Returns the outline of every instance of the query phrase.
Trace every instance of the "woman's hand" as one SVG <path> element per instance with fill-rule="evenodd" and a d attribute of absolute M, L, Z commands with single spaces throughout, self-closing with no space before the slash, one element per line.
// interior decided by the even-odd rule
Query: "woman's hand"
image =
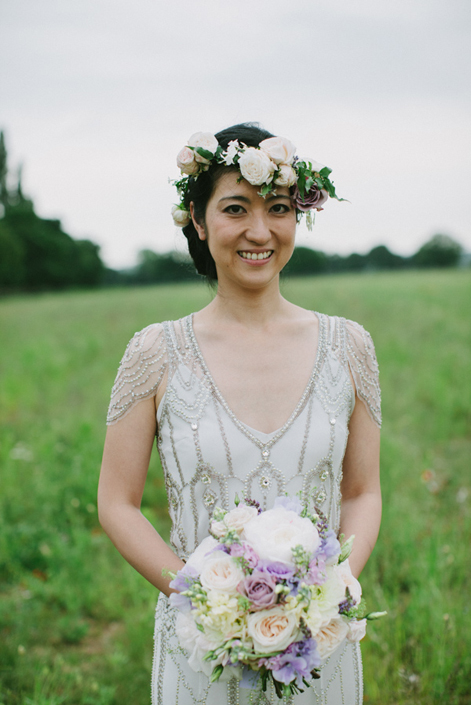
<path fill-rule="evenodd" d="M 139 402 L 123 419 L 108 427 L 105 444 L 98 491 L 98 512 L 101 525 L 118 550 L 129 563 L 157 588 L 168 595 L 172 590 L 168 587 L 169 579 L 161 575 L 164 568 L 177 572 L 184 564 L 169 547 L 140 511 L 141 502 L 151 454 L 156 432 L 156 413 L 154 397 Z"/>
<path fill-rule="evenodd" d="M 358 578 L 374 547 L 378 536 L 381 517 L 381 496 L 379 472 L 380 430 L 371 418 L 363 402 L 357 397 L 349 425 L 349 436 L 343 464 L 343 477 L 341 487 L 342 497 L 340 527 L 340 532 L 345 534 L 346 539 L 354 533 L 355 537 L 350 563 L 354 576 Z"/>

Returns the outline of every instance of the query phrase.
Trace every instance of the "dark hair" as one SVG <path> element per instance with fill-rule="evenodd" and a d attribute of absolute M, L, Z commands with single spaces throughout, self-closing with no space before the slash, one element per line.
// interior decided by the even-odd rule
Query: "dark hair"
<path fill-rule="evenodd" d="M 184 202 L 185 207 L 189 212 L 191 201 L 194 205 L 194 214 L 197 221 L 204 223 L 207 204 L 221 175 L 235 168 L 215 163 L 210 165 L 208 170 L 199 174 L 197 180 L 190 176 L 188 188 L 185 195 Z M 206 277 L 211 284 L 217 281 L 217 273 L 215 263 L 209 249 L 207 240 L 200 240 L 194 226 L 192 221 L 182 229 L 188 243 L 188 248 L 198 273 Z M 261 127 L 256 123 L 242 123 L 225 129 L 219 132 L 215 136 L 222 148 L 226 150 L 230 141 L 237 140 L 251 147 L 257 147 L 262 140 L 275 136 Z"/>

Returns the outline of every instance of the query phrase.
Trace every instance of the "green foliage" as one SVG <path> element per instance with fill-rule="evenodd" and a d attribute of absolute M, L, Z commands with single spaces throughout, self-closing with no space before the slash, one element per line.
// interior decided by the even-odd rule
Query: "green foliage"
<path fill-rule="evenodd" d="M 104 434 L 104 419 L 114 374 L 125 347 L 133 333 L 153 321 L 177 318 L 208 304 L 210 296 L 204 284 L 193 284 L 9 298 L 0 304 L 0 323 L 4 343 L 0 349 L 0 401 L 2 490 L 0 498 L 0 700 L 5 705 L 111 705 L 148 703 L 155 591 L 117 553 L 99 526 L 96 510 L 96 488 Z M 380 362 L 384 419 L 382 436 L 383 522 L 378 544 L 363 574 L 361 583 L 370 608 L 385 608 L 389 616 L 370 624 L 362 647 L 365 667 L 365 703 L 377 705 L 411 705 L 417 703 L 457 705 L 468 703 L 471 674 L 471 633 L 461 626 L 469 621 L 469 537 L 471 529 L 471 491 L 469 472 L 471 414 L 470 333 L 467 322 L 471 280 L 469 270 L 286 279 L 282 287 L 287 298 L 303 306 L 360 321 L 372 334 Z M 143 513 L 167 539 L 169 526 L 161 468 L 154 453 L 143 499 Z"/>
<path fill-rule="evenodd" d="M 7 155 L 3 133 L 0 134 L 0 291 L 59 289 L 84 286 L 96 286 L 102 282 L 104 271 L 104 266 L 99 255 L 99 247 L 88 240 L 76 241 L 63 231 L 59 221 L 40 218 L 34 211 L 32 202 L 23 195 L 20 168 L 16 189 L 8 188 L 7 180 L 8 174 Z"/>
<path fill-rule="evenodd" d="M 412 258 L 414 264 L 419 267 L 450 267 L 458 264 L 463 249 L 461 245 L 448 236 L 441 234 L 437 234 L 421 247 L 417 253 Z"/>

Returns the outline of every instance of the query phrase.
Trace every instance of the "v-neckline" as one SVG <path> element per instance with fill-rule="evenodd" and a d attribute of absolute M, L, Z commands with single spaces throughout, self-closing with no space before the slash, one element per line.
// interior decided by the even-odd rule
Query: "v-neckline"
<path fill-rule="evenodd" d="M 288 430 L 303 408 L 319 373 L 323 360 L 326 341 L 326 323 L 325 316 L 315 311 L 311 311 L 317 318 L 319 323 L 317 348 L 312 371 L 302 394 L 293 411 L 284 424 L 274 431 L 267 433 L 254 428 L 241 421 L 232 410 L 220 390 L 214 379 L 204 358 L 194 331 L 193 322 L 194 312 L 187 317 L 188 325 L 188 332 L 193 349 L 213 393 L 238 428 L 246 435 L 259 441 L 263 445 L 272 445 Z M 252 434 L 259 434 L 267 438 L 265 443 Z"/>

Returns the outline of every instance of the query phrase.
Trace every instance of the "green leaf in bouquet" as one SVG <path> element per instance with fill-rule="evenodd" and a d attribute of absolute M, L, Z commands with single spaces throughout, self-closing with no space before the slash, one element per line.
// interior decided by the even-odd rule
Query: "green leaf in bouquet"
<path fill-rule="evenodd" d="M 353 546 L 353 542 L 355 537 L 354 535 L 350 536 L 348 540 L 347 540 L 342 543 L 345 537 L 343 533 L 340 537 L 341 547 L 341 551 L 339 557 L 339 564 L 345 561 L 350 555 L 352 551 Z"/>
<path fill-rule="evenodd" d="M 387 615 L 387 611 L 381 611 L 379 612 L 374 612 L 368 613 L 365 617 L 368 621 L 372 621 L 380 618 Z"/>
<path fill-rule="evenodd" d="M 213 670 L 213 671 L 210 677 L 210 682 L 212 683 L 217 682 L 222 674 L 224 669 L 222 665 L 217 665 Z"/>

